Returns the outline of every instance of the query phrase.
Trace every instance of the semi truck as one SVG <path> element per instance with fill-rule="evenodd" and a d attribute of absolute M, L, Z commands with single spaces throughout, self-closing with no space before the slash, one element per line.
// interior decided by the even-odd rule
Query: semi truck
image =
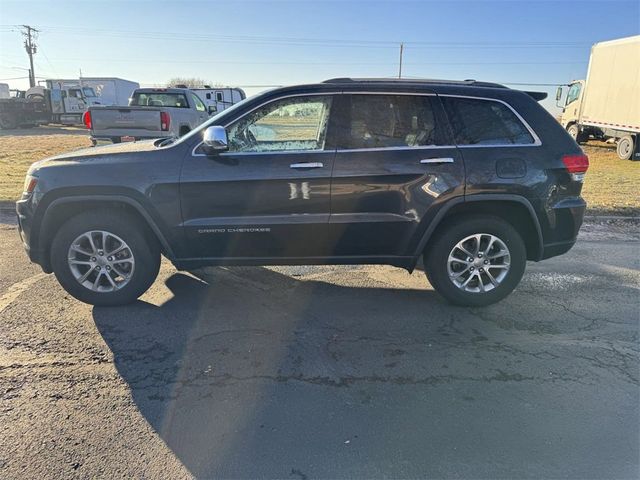
<path fill-rule="evenodd" d="M 556 101 L 563 110 L 560 121 L 563 126 L 578 143 L 582 143 L 591 138 L 616 142 L 618 156 L 622 159 L 640 160 L 640 35 L 597 43 L 592 46 L 586 79 L 572 81 L 569 85 L 563 104 L 559 103 L 563 96 L 563 87 L 558 87 L 556 94 Z"/>

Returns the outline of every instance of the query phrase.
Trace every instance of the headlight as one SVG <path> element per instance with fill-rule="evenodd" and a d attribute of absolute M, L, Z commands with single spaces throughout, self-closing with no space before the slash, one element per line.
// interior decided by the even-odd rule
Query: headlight
<path fill-rule="evenodd" d="M 25 181 L 23 189 L 23 195 L 30 195 L 34 190 L 38 182 L 38 178 L 34 176 L 30 175 L 26 175 Z"/>

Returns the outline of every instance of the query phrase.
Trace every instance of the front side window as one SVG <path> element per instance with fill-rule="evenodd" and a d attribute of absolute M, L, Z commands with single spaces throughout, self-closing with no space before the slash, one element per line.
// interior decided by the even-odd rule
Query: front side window
<path fill-rule="evenodd" d="M 191 94 L 192 98 L 193 103 L 194 102 L 196 110 L 199 111 L 205 111 L 206 109 L 204 104 L 197 95 L 193 94 Z"/>
<path fill-rule="evenodd" d="M 435 97 L 422 95 L 353 94 L 345 96 L 346 115 L 341 116 L 341 121 L 337 128 L 339 137 L 338 148 L 343 149 L 391 148 L 398 147 L 420 147 L 445 144 L 440 129 L 436 121 L 432 102 Z"/>
<path fill-rule="evenodd" d="M 332 96 L 310 96 L 308 97 L 296 97 L 279 100 L 269 103 L 251 112 L 237 121 L 228 128 L 229 150 L 233 152 L 254 152 L 316 150 L 324 149 L 325 140 L 332 100 Z"/>
<path fill-rule="evenodd" d="M 450 97 L 441 97 L 452 128 L 456 145 L 493 145 L 534 144 L 534 138 L 525 126 L 509 107 L 502 103 L 490 100 Z"/>
<path fill-rule="evenodd" d="M 579 98 L 581 90 L 581 85 L 580 83 L 576 83 L 572 85 L 571 86 L 568 92 L 567 97 L 566 104 L 567 104 L 571 103 Z"/>

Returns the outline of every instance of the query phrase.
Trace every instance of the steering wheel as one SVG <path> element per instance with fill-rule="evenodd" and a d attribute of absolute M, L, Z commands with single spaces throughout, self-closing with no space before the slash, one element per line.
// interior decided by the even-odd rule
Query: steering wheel
<path fill-rule="evenodd" d="M 252 147 L 253 146 L 257 145 L 257 141 L 254 135 L 250 130 L 248 127 L 244 132 L 244 138 L 248 146 Z"/>

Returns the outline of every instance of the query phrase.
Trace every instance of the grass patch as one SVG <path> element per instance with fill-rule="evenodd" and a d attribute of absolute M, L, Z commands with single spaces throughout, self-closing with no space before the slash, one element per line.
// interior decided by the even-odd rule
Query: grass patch
<path fill-rule="evenodd" d="M 47 157 L 74 150 L 92 146 L 88 136 L 84 135 L 41 135 L 33 136 L 29 135 L 13 136 L 8 135 L 0 137 L 0 201 L 16 201 L 21 195 L 26 173 L 32 163 Z"/>
<path fill-rule="evenodd" d="M 599 142 L 591 142 L 583 147 L 590 159 L 590 165 L 582 193 L 588 204 L 589 214 L 640 216 L 640 196 L 638 189 L 640 182 L 640 162 L 624 161 L 619 159 L 615 152 L 615 146 Z M 0 201 L 15 201 L 21 194 L 25 175 L 30 165 L 34 162 L 53 155 L 90 146 L 89 138 L 85 135 L 64 134 L 66 135 L 24 135 L 20 136 L 8 135 L 0 136 Z"/>

